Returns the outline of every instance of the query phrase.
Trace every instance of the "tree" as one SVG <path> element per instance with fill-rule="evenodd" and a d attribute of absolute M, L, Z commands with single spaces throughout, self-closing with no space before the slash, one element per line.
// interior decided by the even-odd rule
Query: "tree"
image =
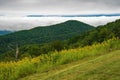
<path fill-rule="evenodd" d="M 59 52 L 60 51 L 64 48 L 64 45 L 61 41 L 57 40 L 56 42 L 55 40 L 52 44 L 53 49 Z"/>

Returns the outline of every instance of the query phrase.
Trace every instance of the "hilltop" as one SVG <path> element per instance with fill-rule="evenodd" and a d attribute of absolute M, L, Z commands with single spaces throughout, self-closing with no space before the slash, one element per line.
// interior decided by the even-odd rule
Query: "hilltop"
<path fill-rule="evenodd" d="M 55 51 L 59 51 L 58 52 L 62 50 L 71 49 L 81 47 L 87 46 L 99 43 L 103 43 L 102 42 L 110 39 L 115 37 L 116 38 L 120 38 L 120 26 L 119 28 L 120 24 L 120 20 L 116 20 L 116 21 L 108 23 L 108 24 L 102 26 L 98 26 L 98 27 L 84 32 L 82 33 L 77 33 L 72 36 L 69 35 L 70 38 L 63 39 L 63 36 L 61 36 L 64 41 L 63 41 L 60 39 L 54 41 L 54 40 L 51 41 L 44 44 L 41 44 L 37 42 L 37 43 L 33 44 L 29 43 L 30 44 L 21 45 L 19 48 L 19 59 L 26 57 L 34 57 L 38 56 L 42 54 L 46 54 L 51 53 Z M 14 49 L 14 51 L 11 51 L 10 47 L 8 51 L 7 49 L 5 53 L 5 49 L 7 48 L 1 47 L 2 52 L 4 49 L 4 54 L 0 56 L 0 59 L 3 60 L 14 60 L 15 58 L 15 51 L 17 49 Z M 68 27 L 68 23 L 70 25 L 72 25 L 80 22 L 76 21 L 72 20 L 73 21 L 69 21 L 65 22 L 65 24 L 67 24 Z M 37 32 L 38 29 L 42 27 L 36 27 L 38 28 L 31 29 L 34 30 L 36 30 L 34 34 L 39 33 L 40 32 Z M 52 32 L 51 28 L 49 26 L 49 32 Z M 42 31 L 46 29 L 43 29 L 48 27 L 43 27 Z M 67 31 L 66 29 L 68 29 L 64 27 L 64 30 Z M 56 28 L 58 27 L 52 26 L 50 26 Z M 56 31 L 57 34 L 60 31 Z M 56 35 L 57 38 L 60 35 Z M 48 40 L 50 39 L 50 38 L 48 39 L 47 38 L 46 36 L 47 41 Z M 63 24 L 59 24 L 60 25 L 63 25 L 64 23 L 62 23 Z M 71 30 L 74 28 L 70 27 L 73 28 L 69 30 Z M 56 39 L 54 38 L 52 38 L 52 39 Z M 48 36 L 49 37 L 50 37 L 52 36 Z M 14 48 L 16 47 L 15 45 Z M 57 24 L 55 24 L 57 25 L 59 25 Z M 61 29 L 60 27 L 59 29 Z M 55 32 L 54 30 L 53 32 Z M 34 43 L 34 41 L 32 42 Z M 65 38 L 65 35 L 64 36 Z"/>
<path fill-rule="evenodd" d="M 75 47 L 84 46 L 91 45 L 96 43 L 100 43 L 109 39 L 114 38 L 112 37 L 116 37 L 120 38 L 120 19 L 117 20 L 113 22 L 110 22 L 105 25 L 96 27 L 94 30 L 89 31 L 82 34 L 80 34 L 71 38 L 67 41 L 68 44 L 72 46 L 70 47 Z"/>
<path fill-rule="evenodd" d="M 73 20 L 69 20 L 71 21 L 66 21 L 66 22 L 54 25 L 48 26 L 41 26 L 28 30 L 24 30 L 12 33 L 7 35 L 1 36 L 0 37 L 0 53 L 4 53 L 4 52 L 9 50 L 8 46 L 13 45 L 14 45 L 14 47 L 17 45 L 22 46 L 28 44 L 39 44 L 46 43 L 58 40 L 64 40 L 69 38 L 75 35 L 80 34 L 87 31 L 94 29 L 94 27 L 85 23 Z"/>

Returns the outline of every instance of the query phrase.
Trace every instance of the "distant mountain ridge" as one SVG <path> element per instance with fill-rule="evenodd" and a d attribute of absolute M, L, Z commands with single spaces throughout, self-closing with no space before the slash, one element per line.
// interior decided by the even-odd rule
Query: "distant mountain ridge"
<path fill-rule="evenodd" d="M 6 47 L 11 44 L 15 46 L 16 44 L 20 45 L 31 44 L 37 44 L 46 43 L 58 40 L 64 40 L 69 38 L 75 35 L 80 34 L 87 31 L 94 29 L 95 27 L 92 26 L 85 23 L 74 20 L 70 20 L 63 23 L 57 24 L 54 25 L 41 27 L 41 26 L 28 30 L 24 30 L 16 32 L 3 36 L 0 37 L 0 54 L 1 52 L 3 53 L 5 49 L 3 48 Z M 6 49 L 7 51 L 7 48 Z"/>
<path fill-rule="evenodd" d="M 0 35 L 3 35 L 11 33 L 13 31 L 1 30 L 0 31 Z"/>
<path fill-rule="evenodd" d="M 27 15 L 27 17 L 99 17 L 103 16 L 110 17 L 116 16 L 120 16 L 120 13 L 115 13 L 113 14 L 84 14 L 72 15 Z"/>

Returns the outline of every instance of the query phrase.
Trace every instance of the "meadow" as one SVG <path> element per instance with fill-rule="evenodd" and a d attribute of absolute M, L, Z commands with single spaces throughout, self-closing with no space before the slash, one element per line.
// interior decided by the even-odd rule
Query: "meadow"
<path fill-rule="evenodd" d="M 51 53 L 47 54 L 43 54 L 37 57 L 33 58 L 29 58 L 27 57 L 23 59 L 18 61 L 4 62 L 0 62 L 0 80 L 16 80 L 23 77 L 36 73 L 41 73 L 46 72 L 51 69 L 57 66 L 63 65 L 66 64 L 80 60 L 87 58 L 93 57 L 97 57 L 108 53 L 115 50 L 120 50 L 120 40 L 118 38 L 114 38 L 103 42 L 104 43 L 98 43 L 94 44 L 91 46 L 87 46 L 74 49 L 64 50 L 60 52 L 56 52 L 58 51 Z"/>

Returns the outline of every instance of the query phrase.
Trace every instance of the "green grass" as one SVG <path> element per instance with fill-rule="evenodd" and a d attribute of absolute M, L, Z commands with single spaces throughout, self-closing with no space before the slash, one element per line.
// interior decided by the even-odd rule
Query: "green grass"
<path fill-rule="evenodd" d="M 16 62 L 15 61 L 7 62 L 0 62 L 0 80 L 16 80 L 24 77 L 29 76 L 33 74 L 39 73 L 36 78 L 35 75 L 33 78 L 25 79 L 26 80 L 30 80 L 30 79 L 34 80 L 35 77 L 35 80 L 42 79 L 42 80 L 47 79 L 55 80 L 63 77 L 63 78 L 66 76 L 63 76 L 69 74 L 69 73 L 62 73 L 70 70 L 70 75 L 71 78 L 73 74 L 73 77 L 77 75 L 76 79 L 80 77 L 81 79 L 81 74 L 80 76 L 75 73 L 71 71 L 72 69 L 76 69 L 77 71 L 76 67 L 79 66 L 83 67 L 83 71 L 84 69 L 89 71 L 89 67 L 91 66 L 88 63 L 92 61 L 94 62 L 95 61 L 101 56 L 102 56 L 106 55 L 111 52 L 113 51 L 120 50 L 120 40 L 115 38 L 114 38 L 100 44 L 100 43 L 92 45 L 93 46 L 86 46 L 82 48 L 78 48 L 74 49 L 64 50 L 60 52 L 54 52 L 50 54 L 44 54 L 34 58 L 27 58 L 20 60 Z M 109 58 L 107 59 L 107 55 L 105 59 L 105 61 L 110 61 L 111 63 L 111 59 Z M 95 64 L 93 68 L 93 69 L 97 68 Z M 85 69 L 85 63 L 86 65 L 87 63 L 86 67 Z M 92 73 L 87 73 L 88 75 Z M 91 65 L 93 65 L 92 63 Z M 72 70 L 74 71 L 76 70 Z M 84 70 L 83 72 L 85 72 Z M 68 80 L 70 79 L 66 79 Z M 90 69 L 91 71 L 91 68 Z M 61 75 L 58 75 L 59 74 Z"/>
<path fill-rule="evenodd" d="M 25 77 L 25 78 L 19 80 L 120 80 L 120 50 L 116 50 L 116 51 L 111 52 L 107 54 L 96 57 L 87 58 L 85 59 L 74 62 L 67 64 L 55 67 L 54 68 L 42 73 L 35 74 L 30 76 Z"/>

